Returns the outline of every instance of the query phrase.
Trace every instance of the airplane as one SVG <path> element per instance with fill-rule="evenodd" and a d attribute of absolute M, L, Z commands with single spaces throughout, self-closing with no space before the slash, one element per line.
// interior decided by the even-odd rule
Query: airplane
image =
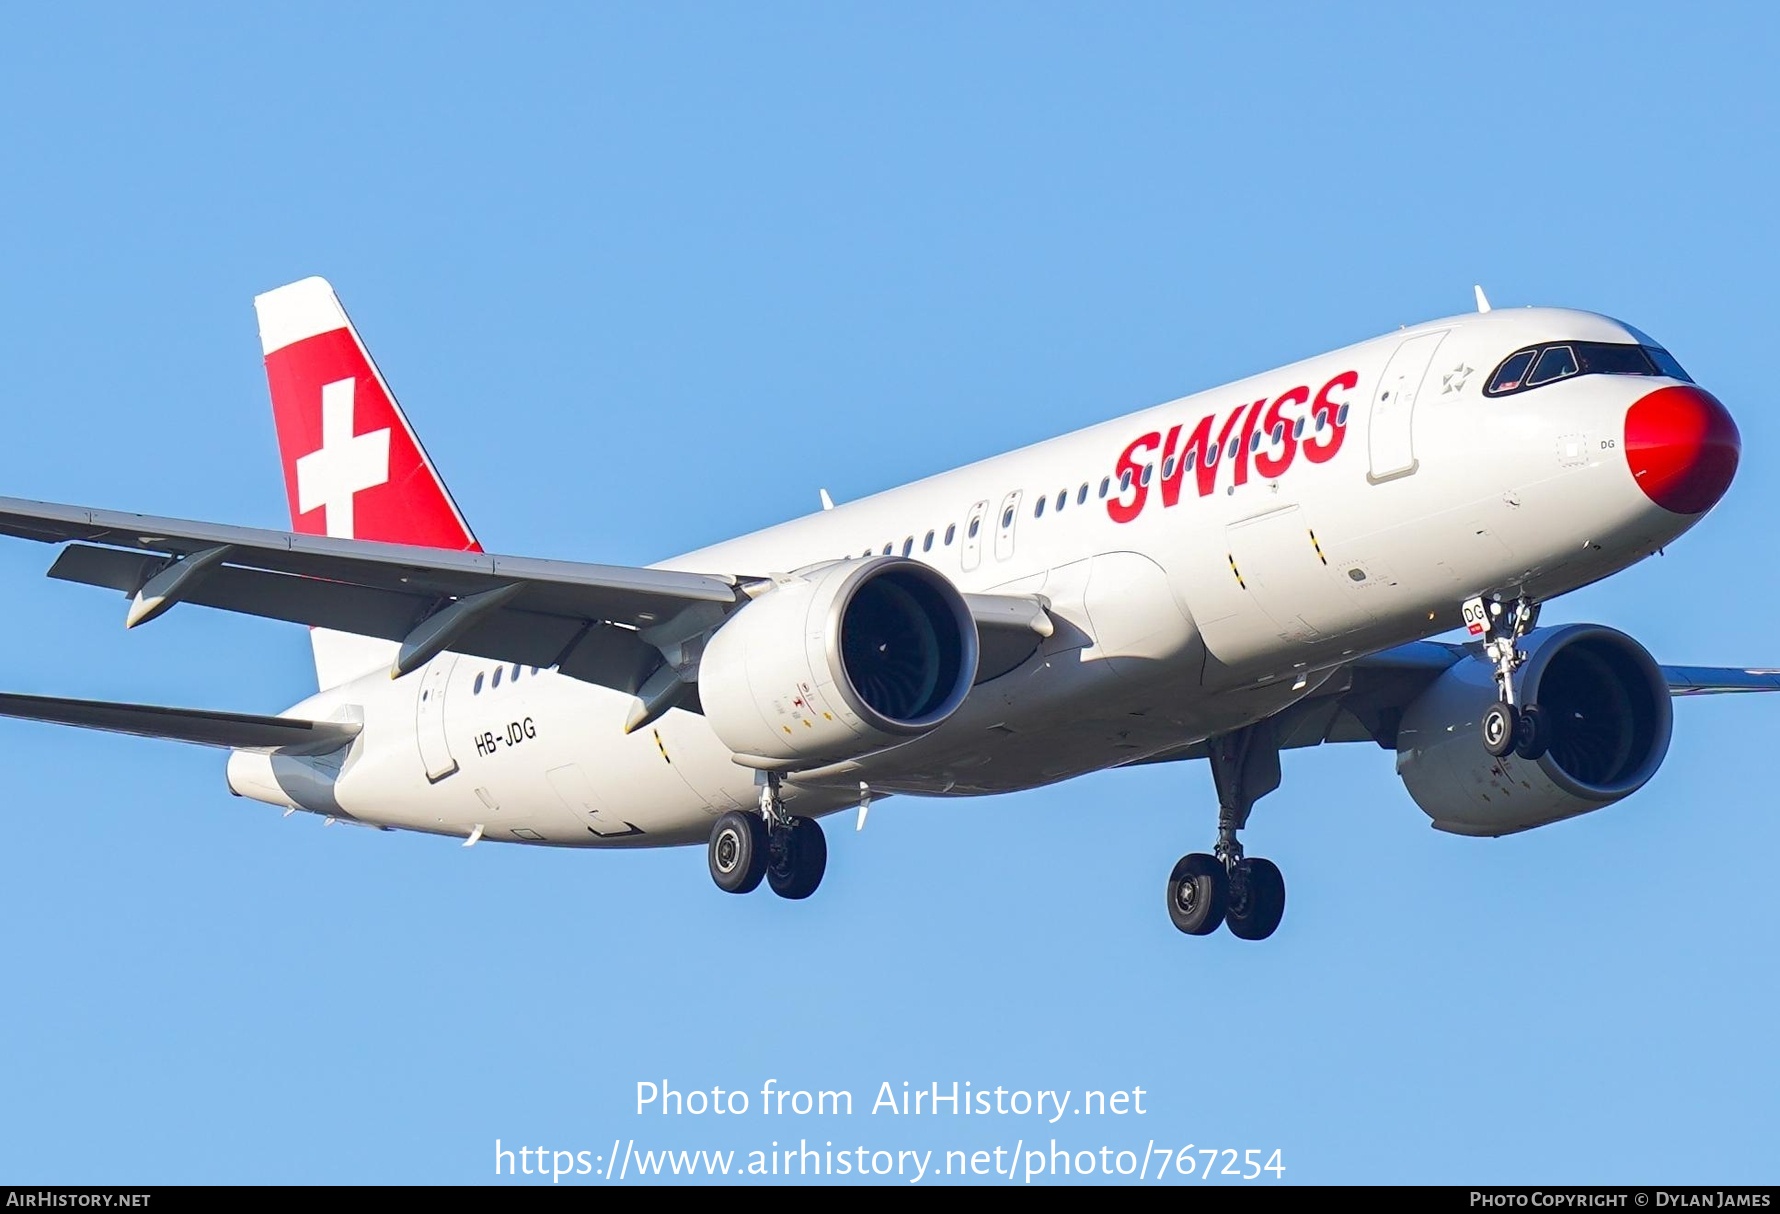
<path fill-rule="evenodd" d="M 1032 788 L 1119 766 L 1207 759 L 1217 795 L 1215 844 L 1178 860 L 1165 883 L 1168 916 L 1183 934 L 1269 938 L 1285 914 L 1284 877 L 1240 842 L 1255 803 L 1279 786 L 1282 749 L 1367 741 L 1392 752 L 1405 790 L 1438 830 L 1488 838 L 1541 827 L 1615 804 L 1645 785 L 1667 755 L 1674 695 L 1780 690 L 1780 671 L 1660 666 L 1636 639 L 1601 624 L 1536 625 L 1542 604 L 1657 554 L 1697 523 L 1730 488 L 1742 451 L 1733 418 L 1661 345 L 1630 325 L 1582 310 L 1491 307 L 1410 327 L 878 494 L 812 514 L 642 569 L 490 554 L 478 542 L 328 281 L 308 277 L 254 300 L 292 525 L 284 532 L 0 498 L 0 533 L 60 546 L 48 576 L 121 592 L 132 629 L 184 604 L 291 622 L 309 627 L 319 691 L 281 714 L 264 715 L 0 694 L 0 714 L 227 748 L 227 787 L 238 796 L 336 821 L 486 841 L 595 848 L 703 845 L 718 889 L 809 898 L 827 869 L 822 818 L 891 796 L 968 797 Z"/>

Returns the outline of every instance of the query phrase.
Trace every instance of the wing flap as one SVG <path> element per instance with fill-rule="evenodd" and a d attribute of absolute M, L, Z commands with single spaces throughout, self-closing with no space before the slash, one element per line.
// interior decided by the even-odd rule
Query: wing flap
<path fill-rule="evenodd" d="M 347 745 L 362 729 L 358 724 L 136 704 L 5 693 L 0 693 L 0 715 L 140 736 L 235 749 L 276 750 L 288 753 L 320 753 Z"/>
<path fill-rule="evenodd" d="M 59 555 L 48 571 L 48 576 L 56 579 L 111 589 L 127 595 L 134 594 L 165 561 L 152 554 L 79 544 L 69 544 Z"/>
<path fill-rule="evenodd" d="M 402 641 L 427 614 L 445 602 L 444 596 L 413 591 L 404 592 L 223 564 L 207 572 L 181 595 L 184 602 L 271 619 L 395 641 Z M 660 656 L 634 630 L 579 616 L 530 609 L 525 604 L 537 598 L 528 586 L 507 606 L 492 613 L 452 641 L 453 651 L 504 662 L 555 668 L 572 677 L 634 693 Z M 76 545 L 67 548 L 49 572 L 54 577 L 131 594 L 164 563 L 140 552 Z"/>

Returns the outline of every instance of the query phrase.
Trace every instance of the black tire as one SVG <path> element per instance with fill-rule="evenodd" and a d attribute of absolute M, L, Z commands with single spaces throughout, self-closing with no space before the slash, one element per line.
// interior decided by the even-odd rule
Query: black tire
<path fill-rule="evenodd" d="M 1275 933 L 1282 919 L 1285 907 L 1285 885 L 1278 867 L 1265 858 L 1250 858 L 1239 862 L 1231 878 L 1231 889 L 1224 922 L 1234 936 L 1246 940 L 1263 940 Z"/>
<path fill-rule="evenodd" d="M 1538 705 L 1530 705 L 1520 711 L 1515 748 L 1515 752 L 1520 758 L 1534 763 L 1545 754 L 1549 747 L 1551 730 L 1549 720 Z"/>
<path fill-rule="evenodd" d="M 1182 857 L 1175 865 L 1167 884 L 1167 902 L 1170 918 L 1176 928 L 1186 934 L 1202 936 L 1215 932 L 1224 920 L 1228 896 L 1228 877 L 1223 863 L 1212 855 L 1193 853 Z"/>
<path fill-rule="evenodd" d="M 789 828 L 781 832 L 782 838 L 775 841 L 769 849 L 766 878 L 774 893 L 783 898 L 797 900 L 808 898 L 819 886 L 825 873 L 827 854 L 825 835 L 819 823 L 815 819 L 793 818 Z"/>
<path fill-rule="evenodd" d="M 1480 729 L 1486 751 L 1494 757 L 1504 757 L 1513 751 L 1520 733 L 1519 714 L 1512 705 L 1499 701 L 1490 706 L 1483 716 Z"/>
<path fill-rule="evenodd" d="M 757 888 L 766 873 L 768 857 L 768 837 L 764 821 L 759 815 L 738 811 L 729 811 L 722 815 L 714 825 L 708 848 L 708 867 L 713 880 L 719 888 L 729 893 L 746 894 Z"/>

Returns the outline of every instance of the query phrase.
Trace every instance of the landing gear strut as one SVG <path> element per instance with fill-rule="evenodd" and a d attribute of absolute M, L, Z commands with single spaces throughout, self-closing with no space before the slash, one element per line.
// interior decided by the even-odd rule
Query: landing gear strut
<path fill-rule="evenodd" d="M 1549 743 L 1549 727 L 1538 704 L 1516 705 L 1514 675 L 1525 659 L 1519 641 L 1536 627 L 1540 606 L 1523 596 L 1510 603 L 1478 596 L 1467 601 L 1462 607 L 1462 617 L 1471 635 L 1485 637 L 1484 654 L 1493 665 L 1499 700 L 1485 712 L 1480 726 L 1486 751 L 1497 758 L 1513 753 L 1534 762 L 1545 753 Z"/>
<path fill-rule="evenodd" d="M 1279 749 L 1269 720 L 1211 739 L 1210 760 L 1219 802 L 1218 837 L 1213 854 L 1192 853 L 1177 862 L 1167 884 L 1167 903 L 1171 920 L 1180 931 L 1194 935 L 1211 935 L 1222 923 L 1241 939 L 1260 940 L 1273 935 L 1283 917 L 1286 890 L 1279 869 L 1268 860 L 1246 857 L 1237 834 L 1245 827 L 1254 802 L 1280 786 Z"/>
<path fill-rule="evenodd" d="M 734 809 L 724 814 L 714 824 L 708 847 L 708 866 L 715 884 L 726 892 L 740 894 L 752 892 L 764 879 L 778 896 L 794 900 L 806 899 L 817 890 L 825 872 L 827 851 L 824 833 L 816 820 L 786 814 L 780 794 L 781 778 L 775 773 L 764 773 L 758 814 Z"/>

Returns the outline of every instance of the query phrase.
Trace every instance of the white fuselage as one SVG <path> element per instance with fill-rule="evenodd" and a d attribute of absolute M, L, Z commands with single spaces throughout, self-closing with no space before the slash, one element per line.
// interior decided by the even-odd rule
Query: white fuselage
<path fill-rule="evenodd" d="M 1524 592 L 1540 601 L 1602 578 L 1654 552 L 1696 521 L 1660 508 L 1638 487 L 1621 450 L 1627 407 L 1668 380 L 1592 374 L 1489 400 L 1484 381 L 1510 351 L 1547 340 L 1639 342 L 1636 332 L 1594 313 L 1528 308 L 1432 321 L 663 562 L 663 568 L 759 576 L 867 554 L 904 553 L 939 569 L 965 591 L 1044 595 L 1059 627 L 1026 664 L 980 684 L 955 716 L 924 738 L 785 783 L 793 812 L 816 816 L 857 803 L 861 794 L 973 795 L 1026 788 L 1146 758 L 1265 717 L 1310 692 L 1344 661 L 1457 627 L 1459 604 L 1476 593 Z M 755 772 L 736 763 L 698 714 L 676 710 L 630 736 L 622 731 L 633 697 L 552 673 L 448 653 L 398 681 L 383 667 L 295 706 L 292 715 L 363 721 L 363 731 L 344 754 L 309 759 L 236 752 L 229 764 L 230 787 L 242 795 L 374 825 L 580 847 L 702 843 L 719 813 L 756 804 Z"/>

